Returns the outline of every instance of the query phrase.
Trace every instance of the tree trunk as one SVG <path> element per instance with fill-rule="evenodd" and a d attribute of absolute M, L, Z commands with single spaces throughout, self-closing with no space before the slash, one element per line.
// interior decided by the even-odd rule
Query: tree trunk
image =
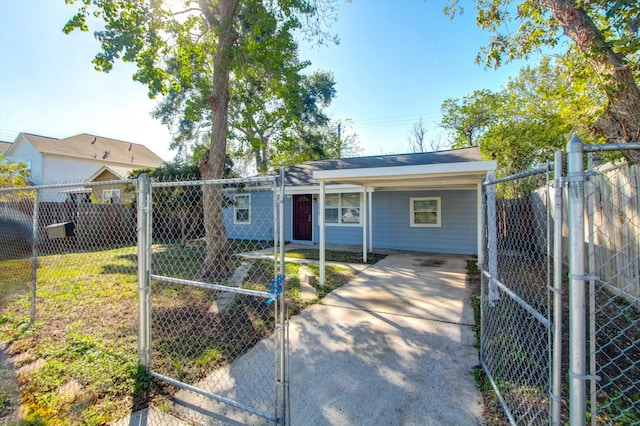
<path fill-rule="evenodd" d="M 213 90 L 210 102 L 212 118 L 212 129 L 211 144 L 208 156 L 201 159 L 199 167 L 203 179 L 222 179 L 224 174 L 228 127 L 229 81 L 230 67 L 236 35 L 233 26 L 239 0 L 219 0 L 216 7 L 208 0 L 200 0 L 200 5 L 209 25 L 213 28 L 217 29 L 218 37 L 217 49 L 214 55 Z M 223 195 L 221 185 L 213 184 L 203 186 L 203 202 L 206 248 L 206 257 L 200 273 L 201 278 L 219 279 L 229 276 L 229 261 L 228 244 L 223 218 Z"/>
<path fill-rule="evenodd" d="M 598 76 L 603 79 L 608 100 L 604 115 L 598 118 L 593 126 L 594 130 L 605 137 L 608 142 L 627 142 L 640 140 L 640 92 L 629 65 L 616 53 L 606 41 L 585 10 L 577 6 L 575 0 L 543 0 L 542 5 L 549 10 L 562 26 L 565 33 L 572 40 L 585 56 L 588 62 Z M 629 151 L 629 156 L 636 164 L 640 164 L 640 151 Z"/>

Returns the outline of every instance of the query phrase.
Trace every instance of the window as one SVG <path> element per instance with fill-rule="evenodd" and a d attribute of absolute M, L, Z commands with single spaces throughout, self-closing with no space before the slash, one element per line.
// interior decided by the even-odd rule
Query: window
<path fill-rule="evenodd" d="M 410 198 L 411 222 L 412 227 L 441 227 L 441 201 L 440 197 L 421 197 L 419 198 Z"/>
<path fill-rule="evenodd" d="M 234 224 L 251 224 L 251 198 L 250 194 L 235 194 L 234 211 Z"/>
<path fill-rule="evenodd" d="M 360 193 L 344 193 L 342 194 L 327 194 L 325 197 L 325 223 L 330 224 L 360 224 Z"/>
<path fill-rule="evenodd" d="M 102 194 L 102 201 L 103 203 L 114 204 L 118 204 L 120 201 L 120 189 L 103 189 Z"/>

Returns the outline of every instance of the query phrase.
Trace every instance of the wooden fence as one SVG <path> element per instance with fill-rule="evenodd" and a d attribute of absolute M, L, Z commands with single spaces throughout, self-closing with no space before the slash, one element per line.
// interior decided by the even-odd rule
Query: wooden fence
<path fill-rule="evenodd" d="M 640 186 L 640 166 L 623 163 L 615 165 L 609 163 L 597 168 L 585 186 L 585 248 L 587 267 L 591 259 L 593 266 L 592 274 L 600 277 L 600 281 L 613 293 L 624 297 L 635 303 L 640 305 L 640 198 L 638 190 Z M 524 198 L 497 200 L 498 229 L 512 246 L 520 250 L 525 249 L 532 253 L 544 252 L 546 250 L 547 230 L 545 226 L 538 226 L 546 222 L 548 208 L 551 213 L 549 227 L 553 229 L 554 198 L 548 196 L 548 189 L 544 187 L 534 191 L 530 197 Z M 566 260 L 568 255 L 568 212 L 567 193 L 565 187 L 563 199 L 563 259 Z M 507 229 L 510 235 L 506 235 Z"/>

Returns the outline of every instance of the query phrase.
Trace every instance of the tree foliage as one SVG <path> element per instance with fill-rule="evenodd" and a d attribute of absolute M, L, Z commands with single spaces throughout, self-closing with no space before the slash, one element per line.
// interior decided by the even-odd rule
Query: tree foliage
<path fill-rule="evenodd" d="M 453 147 L 479 145 L 484 158 L 498 161 L 498 173 L 503 176 L 523 171 L 553 160 L 555 151 L 563 148 L 571 134 L 577 134 L 585 141 L 598 143 L 598 138 L 590 132 L 589 125 L 592 112 L 596 107 L 585 88 L 590 82 L 572 75 L 562 61 L 555 63 L 545 58 L 538 67 L 525 67 L 498 92 L 484 90 L 476 91 L 462 99 L 448 99 L 443 104 L 443 117 L 441 125 L 450 132 Z M 469 134 L 475 135 L 470 139 Z"/>
<path fill-rule="evenodd" d="M 0 188 L 15 188 L 29 186 L 29 178 L 31 175 L 27 164 L 23 162 L 14 162 L 10 160 L 2 153 L 0 153 Z"/>
<path fill-rule="evenodd" d="M 477 24 L 492 34 L 489 43 L 481 49 L 476 61 L 495 67 L 515 59 L 526 58 L 544 48 L 559 48 L 564 36 L 571 41 L 564 55 L 567 65 L 571 64 L 571 71 L 578 74 L 591 74 L 596 90 L 592 90 L 594 98 L 604 97 L 604 105 L 600 115 L 592 117 L 589 127 L 608 141 L 626 142 L 640 139 L 640 91 L 637 86 L 640 73 L 640 39 L 638 30 L 640 25 L 640 3 L 635 0 L 603 0 L 587 1 L 565 0 L 476 0 Z M 461 1 L 450 0 L 444 11 L 452 17 L 462 12 Z M 636 155 L 635 160 L 640 159 L 640 155 Z"/>
<path fill-rule="evenodd" d="M 286 34 L 299 31 L 310 36 L 326 36 L 323 27 L 326 10 L 330 10 L 333 0 L 181 0 L 171 1 L 149 0 L 65 0 L 71 4 L 78 4 L 77 12 L 62 29 L 67 33 L 77 29 L 88 32 L 89 21 L 95 17 L 103 22 L 104 28 L 94 33 L 101 44 L 101 50 L 92 60 L 97 70 L 108 72 L 117 60 L 135 63 L 137 69 L 132 78 L 148 86 L 150 97 L 161 95 L 172 96 L 178 108 L 171 112 L 185 130 L 199 122 L 203 115 L 207 115 L 210 131 L 207 136 L 208 153 L 200 159 L 199 168 L 203 179 L 219 179 L 224 176 L 229 128 L 229 104 L 231 97 L 230 82 L 254 67 L 261 67 L 276 74 L 281 61 L 264 52 L 274 43 L 287 42 Z M 226 234 L 220 202 L 222 190 L 218 185 L 209 185 L 203 192 L 207 253 L 200 277 L 221 278 L 229 275 Z M 262 59 L 253 62 L 246 61 L 257 57 Z"/>

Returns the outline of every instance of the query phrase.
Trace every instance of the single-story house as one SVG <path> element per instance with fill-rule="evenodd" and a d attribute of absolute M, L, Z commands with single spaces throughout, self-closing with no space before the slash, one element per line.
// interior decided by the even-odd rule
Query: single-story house
<path fill-rule="evenodd" d="M 496 170 L 496 161 L 483 161 L 478 146 L 446 151 L 311 161 L 284 169 L 285 190 L 284 231 L 286 241 L 319 246 L 322 254 L 326 244 L 353 244 L 362 245 L 364 257 L 375 248 L 459 254 L 479 254 L 482 182 L 486 175 Z M 246 191 L 229 195 L 236 200 L 225 210 L 225 225 L 229 238 L 273 239 L 273 229 L 251 227 L 258 215 L 271 215 L 273 211 L 273 197 L 269 191 Z"/>
<path fill-rule="evenodd" d="M 78 187 L 44 191 L 41 195 L 42 201 L 63 201 L 69 198 L 77 202 L 90 199 L 91 194 L 98 202 L 123 202 L 124 193 L 119 185 L 84 185 L 85 182 L 96 182 L 124 179 L 131 170 L 146 168 L 156 168 L 165 163 L 161 158 L 144 145 L 84 133 L 61 139 L 25 133 L 19 133 L 15 140 L 7 149 L 6 156 L 13 161 L 26 163 L 31 173 L 30 181 L 35 185 L 70 183 L 79 183 Z"/>

